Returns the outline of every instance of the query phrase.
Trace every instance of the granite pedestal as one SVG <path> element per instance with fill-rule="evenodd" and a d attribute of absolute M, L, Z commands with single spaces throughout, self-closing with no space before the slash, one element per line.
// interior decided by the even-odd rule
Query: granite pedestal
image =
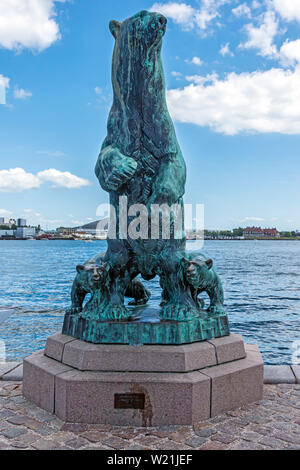
<path fill-rule="evenodd" d="M 37 352 L 24 360 L 23 392 L 25 397 L 47 411 L 54 413 L 61 419 L 67 422 L 137 426 L 191 425 L 224 412 L 261 399 L 263 390 L 263 362 L 258 348 L 253 345 L 245 345 L 241 336 L 233 334 L 223 338 L 179 346 L 161 345 L 150 345 L 136 346 L 124 345 L 90 344 L 62 334 L 58 334 L 48 338 L 45 350 Z"/>

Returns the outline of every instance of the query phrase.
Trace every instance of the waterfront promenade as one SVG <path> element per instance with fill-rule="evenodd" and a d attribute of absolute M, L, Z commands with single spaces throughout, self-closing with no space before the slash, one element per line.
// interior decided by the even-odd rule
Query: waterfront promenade
<path fill-rule="evenodd" d="M 187 426 L 173 426 L 158 428 L 140 428 L 118 427 L 107 425 L 89 425 L 64 423 L 56 417 L 40 409 L 26 400 L 22 395 L 22 381 L 0 381 L 0 450 L 14 450 L 18 449 L 41 450 L 182 450 L 300 450 L 300 384 L 289 384 L 265 385 L 263 400 L 226 413 L 215 418 L 199 423 L 193 427 Z"/>

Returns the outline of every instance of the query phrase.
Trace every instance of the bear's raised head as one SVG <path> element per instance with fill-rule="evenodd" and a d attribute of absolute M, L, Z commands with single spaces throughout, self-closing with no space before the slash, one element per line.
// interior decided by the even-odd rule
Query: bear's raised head
<path fill-rule="evenodd" d="M 79 265 L 76 267 L 77 273 L 77 282 L 81 287 L 84 290 L 88 292 L 92 291 L 95 289 L 100 287 L 105 281 L 110 267 L 108 263 L 103 263 L 99 256 L 96 263 L 94 258 L 83 265 Z"/>
<path fill-rule="evenodd" d="M 184 259 L 184 271 L 187 282 L 195 288 L 197 289 L 202 288 L 206 285 L 209 279 L 210 274 L 209 273 L 213 266 L 213 261 L 210 259 L 206 259 L 202 256 L 195 256 L 191 259 Z"/>
<path fill-rule="evenodd" d="M 132 48 L 136 48 L 137 43 L 141 43 L 146 49 L 152 47 L 159 46 L 166 30 L 167 19 L 159 13 L 151 12 L 144 10 L 124 21 L 122 23 L 114 20 L 111 21 L 109 26 L 112 34 L 118 43 L 132 44 Z"/>
<path fill-rule="evenodd" d="M 142 11 L 122 22 L 112 20 L 109 26 L 111 32 L 115 39 L 115 44 L 112 67 L 112 78 L 115 96 L 119 98 L 121 106 L 128 105 L 128 100 L 141 95 L 149 78 L 160 81 L 158 89 L 164 89 L 164 83 L 160 80 L 163 73 L 160 56 L 162 43 L 162 39 L 166 31 L 167 20 L 163 15 L 146 11 Z"/>

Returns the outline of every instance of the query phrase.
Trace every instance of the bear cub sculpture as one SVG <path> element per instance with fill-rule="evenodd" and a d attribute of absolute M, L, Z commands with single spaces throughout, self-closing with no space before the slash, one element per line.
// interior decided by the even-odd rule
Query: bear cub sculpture
<path fill-rule="evenodd" d="M 203 254 L 199 253 L 195 254 L 192 253 L 183 259 L 183 264 L 184 276 L 191 290 L 192 296 L 195 302 L 198 302 L 200 308 L 203 308 L 204 304 L 203 300 L 197 297 L 202 293 L 206 292 L 210 299 L 210 305 L 208 309 L 209 313 L 214 315 L 217 314 L 224 313 L 224 293 L 221 280 L 213 266 L 213 259 L 207 259 Z"/>
<path fill-rule="evenodd" d="M 108 262 L 104 262 L 105 253 L 100 253 L 89 260 L 83 265 L 76 266 L 77 274 L 73 283 L 71 294 L 71 307 L 67 311 L 68 314 L 76 314 L 82 312 L 84 301 L 88 293 L 92 295 L 90 302 L 93 300 L 93 294 L 104 286 L 107 281 L 111 267 Z M 151 296 L 150 292 L 145 287 L 139 279 L 133 279 L 127 288 L 125 294 L 126 297 L 135 299 L 128 303 L 134 306 L 140 306 L 147 303 Z"/>

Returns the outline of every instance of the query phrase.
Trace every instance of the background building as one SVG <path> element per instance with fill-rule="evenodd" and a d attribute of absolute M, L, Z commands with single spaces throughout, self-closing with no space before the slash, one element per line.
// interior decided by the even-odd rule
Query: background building
<path fill-rule="evenodd" d="M 25 227 L 26 225 L 26 221 L 27 223 L 26 219 L 18 218 L 17 221 L 17 227 Z"/>
<path fill-rule="evenodd" d="M 15 230 L 0 230 L 0 238 L 10 237 L 14 237 L 15 233 Z"/>
<path fill-rule="evenodd" d="M 36 229 L 33 227 L 18 227 L 16 231 L 15 230 L 16 238 L 28 238 L 35 237 L 36 235 Z"/>
<path fill-rule="evenodd" d="M 243 236 L 246 238 L 275 238 L 280 237 L 280 234 L 276 228 L 268 229 L 263 229 L 260 227 L 246 227 L 243 232 Z"/>

